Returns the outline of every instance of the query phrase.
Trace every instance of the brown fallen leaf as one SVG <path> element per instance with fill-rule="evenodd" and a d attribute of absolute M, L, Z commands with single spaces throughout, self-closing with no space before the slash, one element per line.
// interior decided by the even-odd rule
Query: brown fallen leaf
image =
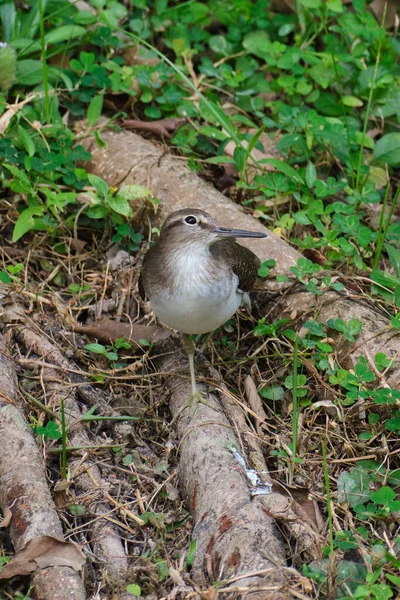
<path fill-rule="evenodd" d="M 256 425 L 256 429 L 257 433 L 261 433 L 261 428 L 260 423 L 266 421 L 267 417 L 263 407 L 261 398 L 258 393 L 257 388 L 251 376 L 249 374 L 245 380 L 244 384 L 245 390 L 249 405 L 258 418 Z"/>
<path fill-rule="evenodd" d="M 186 119 L 170 118 L 172 119 L 162 119 L 155 121 L 149 122 L 137 120 L 127 119 L 123 120 L 121 124 L 124 128 L 134 130 L 138 129 L 144 131 L 150 131 L 160 136 L 171 138 L 171 134 L 168 132 L 173 132 L 186 122 Z"/>
<path fill-rule="evenodd" d="M 102 342 L 110 343 L 122 337 L 127 340 L 132 341 L 140 345 L 143 339 L 147 340 L 151 343 L 156 343 L 165 340 L 171 336 L 171 332 L 156 326 L 152 326 L 124 323 L 112 319 L 104 318 L 90 326 L 76 326 L 75 331 L 95 338 Z"/>
<path fill-rule="evenodd" d="M 308 248 L 304 250 L 303 251 L 303 256 L 308 259 L 315 263 L 320 265 L 323 266 L 326 264 L 326 258 L 318 249 L 312 248 Z"/>
<path fill-rule="evenodd" d="M 29 94 L 23 101 L 13 104 L 7 106 L 8 109 L 4 112 L 0 118 L 0 134 L 4 134 L 7 129 L 11 119 L 14 116 L 22 109 L 24 105 L 32 101 L 38 94 Z"/>
<path fill-rule="evenodd" d="M 283 495 L 292 498 L 293 503 L 292 506 L 293 511 L 309 526 L 316 532 L 321 532 L 325 526 L 317 504 L 311 496 L 309 489 L 285 485 L 285 486 L 274 480 L 273 489 Z"/>
<path fill-rule="evenodd" d="M 15 555 L 8 564 L 3 567 L 0 573 L 0 580 L 9 579 L 17 575 L 22 576 L 32 573 L 39 569 L 56 566 L 65 566 L 70 567 L 76 571 L 80 571 L 85 563 L 85 558 L 78 545 L 72 542 L 65 542 L 50 536 L 40 536 L 29 541 L 24 548 Z"/>
<path fill-rule="evenodd" d="M 390 29 L 391 28 L 398 27 L 398 23 L 399 21 L 397 13 L 399 6 L 399 0 L 373 0 L 373 2 L 369 5 L 369 9 L 375 16 L 378 22 L 381 23 L 383 15 L 385 12 L 385 27 Z"/>

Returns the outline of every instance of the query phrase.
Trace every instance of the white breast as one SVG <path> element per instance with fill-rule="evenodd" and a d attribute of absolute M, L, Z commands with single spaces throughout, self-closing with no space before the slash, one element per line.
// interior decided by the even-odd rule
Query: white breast
<path fill-rule="evenodd" d="M 173 266 L 174 284 L 169 288 L 158 289 L 156 293 L 151 295 L 150 299 L 153 310 L 161 321 L 170 327 L 187 334 L 198 334 L 210 332 L 218 328 L 231 318 L 243 301 L 243 292 L 237 290 L 238 282 L 238 277 L 225 268 L 216 268 L 214 262 L 211 270 L 209 263 L 212 258 L 208 250 L 203 253 L 198 253 L 198 247 L 193 250 L 175 257 Z"/>

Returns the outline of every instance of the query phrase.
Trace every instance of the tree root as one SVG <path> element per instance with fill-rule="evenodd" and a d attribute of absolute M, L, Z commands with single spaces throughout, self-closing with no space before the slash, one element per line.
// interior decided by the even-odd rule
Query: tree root
<path fill-rule="evenodd" d="M 2 442 L 2 450 L 0 454 L 0 502 L 3 512 L 9 508 L 12 513 L 10 532 L 14 547 L 17 552 L 25 547 L 28 542 L 42 536 L 49 536 L 64 541 L 62 529 L 46 480 L 44 464 L 32 432 L 25 420 L 19 406 L 16 375 L 14 364 L 4 353 L 4 346 L 0 346 L 0 434 Z M 35 597 L 40 600 L 82 600 L 86 597 L 80 576 L 73 568 L 64 566 L 56 566 L 39 570 L 33 576 Z"/>
<path fill-rule="evenodd" d="M 120 590 L 124 583 L 128 565 L 126 554 L 119 536 L 114 525 L 103 517 L 112 511 L 107 499 L 100 471 L 97 465 L 89 459 L 83 451 L 76 451 L 69 457 L 68 468 L 73 477 L 74 490 L 77 495 L 87 498 L 84 503 L 89 511 L 98 518 L 91 524 L 91 537 L 95 556 L 104 566 L 105 582 Z M 52 409 L 60 418 L 61 414 L 61 401 L 64 400 L 65 412 L 68 428 L 68 442 L 70 446 L 86 447 L 92 444 L 86 428 L 80 423 L 81 412 L 75 398 L 74 388 L 66 389 L 65 383 L 68 379 L 68 372 L 71 368 L 71 364 L 65 359 L 60 351 L 46 338 L 38 334 L 27 326 L 20 325 L 15 329 L 15 334 L 19 341 L 29 350 L 33 351 L 44 360 L 60 366 L 60 370 L 56 370 L 49 367 L 43 367 L 43 379 Z M 64 383 L 59 383 L 60 378 Z"/>
<path fill-rule="evenodd" d="M 261 496 L 252 496 L 246 473 L 237 458 L 240 447 L 240 443 L 214 394 L 207 394 L 207 405 L 199 403 L 193 416 L 188 420 L 189 410 L 185 410 L 178 416 L 176 424 L 180 443 L 179 476 L 184 497 L 193 514 L 195 524 L 193 534 L 196 544 L 195 556 L 191 576 L 198 585 L 205 585 L 217 580 L 229 585 L 240 578 L 240 585 L 253 590 L 246 597 L 254 599 L 268 597 L 257 591 L 259 586 L 270 585 L 271 594 L 268 598 L 280 599 L 287 597 L 282 591 L 293 577 L 293 572 L 287 575 L 284 544 L 273 518 L 265 507 Z M 167 386 L 172 391 L 170 405 L 173 416 L 178 414 L 190 394 L 190 384 L 177 377 L 170 377 Z M 186 361 L 181 354 L 160 359 L 160 369 L 175 373 L 186 368 Z"/>

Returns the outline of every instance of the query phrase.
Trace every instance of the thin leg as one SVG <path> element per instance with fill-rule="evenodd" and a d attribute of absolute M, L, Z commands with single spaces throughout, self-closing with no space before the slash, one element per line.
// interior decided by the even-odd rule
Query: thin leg
<path fill-rule="evenodd" d="M 192 392 L 190 397 L 186 403 L 182 405 L 169 425 L 173 425 L 181 414 L 186 408 L 190 408 L 190 417 L 194 414 L 197 404 L 201 402 L 213 409 L 203 398 L 200 391 L 198 391 L 196 384 L 195 375 L 194 352 L 194 345 L 189 334 L 182 334 L 182 345 L 188 356 L 190 372 Z"/>
<path fill-rule="evenodd" d="M 192 391 L 192 396 L 198 394 L 195 377 L 194 351 L 194 345 L 190 335 L 186 334 L 182 334 L 182 344 L 184 349 L 188 356 L 190 372 Z"/>

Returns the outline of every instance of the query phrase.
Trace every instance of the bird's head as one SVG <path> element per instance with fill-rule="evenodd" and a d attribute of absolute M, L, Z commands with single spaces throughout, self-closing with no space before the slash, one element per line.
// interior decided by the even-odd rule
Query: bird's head
<path fill-rule="evenodd" d="M 264 233 L 223 227 L 219 226 L 207 212 L 197 209 L 187 208 L 175 212 L 168 216 L 162 227 L 161 232 L 162 237 L 167 236 L 184 244 L 184 242 L 204 245 L 209 246 L 221 238 L 264 238 L 268 236 Z"/>

